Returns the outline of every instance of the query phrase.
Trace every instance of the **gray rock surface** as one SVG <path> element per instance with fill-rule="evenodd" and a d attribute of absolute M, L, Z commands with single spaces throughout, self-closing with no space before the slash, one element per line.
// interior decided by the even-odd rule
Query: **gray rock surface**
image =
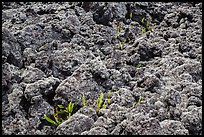
<path fill-rule="evenodd" d="M 105 128 L 101 127 L 95 127 L 91 129 L 91 130 L 83 132 L 83 133 L 80 134 L 82 135 L 107 135 L 107 130 Z"/>
<path fill-rule="evenodd" d="M 202 11 L 202 2 L 101 2 L 2 2 L 2 134 L 7 135 L 71 135 L 75 134 L 86 135 L 202 135 Z M 65 122 L 55 125 L 45 119 L 44 114 L 55 121 L 54 114 L 58 113 L 59 105 L 67 107 L 70 101 L 75 104 L 68 120 L 65 113 L 57 115 Z M 100 111 L 96 111 L 98 98 L 103 91 L 104 94 Z M 81 102 L 84 94 L 86 105 Z M 109 98 L 108 91 L 111 94 Z"/>
<path fill-rule="evenodd" d="M 185 129 L 185 128 L 181 122 L 180 121 L 170 120 L 165 120 L 161 122 L 160 123 L 160 124 L 162 128 L 165 135 L 181 135 L 179 134 L 184 135 L 189 135 L 189 133 L 187 129 Z"/>
<path fill-rule="evenodd" d="M 85 115 L 83 114 L 77 113 L 75 114 L 69 119 L 58 126 L 55 133 L 57 135 L 75 135 L 80 134 L 85 131 L 89 130 L 90 128 L 93 124 L 94 123 L 93 119 L 92 119 Z"/>

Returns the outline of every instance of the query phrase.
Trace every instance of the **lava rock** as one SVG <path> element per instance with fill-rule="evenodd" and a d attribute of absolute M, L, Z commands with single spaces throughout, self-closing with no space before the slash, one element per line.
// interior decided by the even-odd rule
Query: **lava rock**
<path fill-rule="evenodd" d="M 85 115 L 83 114 L 77 113 L 73 115 L 69 119 L 59 125 L 56 130 L 55 134 L 58 135 L 72 135 L 81 134 L 81 133 L 90 129 L 94 122 L 93 119 L 92 119 Z"/>

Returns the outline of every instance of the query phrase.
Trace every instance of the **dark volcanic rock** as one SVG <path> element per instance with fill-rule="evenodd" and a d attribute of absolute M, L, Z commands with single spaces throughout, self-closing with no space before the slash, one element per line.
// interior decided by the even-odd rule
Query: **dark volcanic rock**
<path fill-rule="evenodd" d="M 2 134 L 7 135 L 71 135 L 75 134 L 88 135 L 202 135 L 202 11 L 202 2 L 2 2 Z M 57 123 L 57 126 L 43 116 L 44 114 Z M 68 106 L 70 102 L 74 103 L 73 110 Z M 61 117 L 65 121 L 61 124 L 57 122 Z"/>
<path fill-rule="evenodd" d="M 79 134 L 87 130 L 89 130 L 93 123 L 93 119 L 89 118 L 89 117 L 79 113 L 74 114 L 69 120 L 68 120 L 64 122 L 57 127 L 56 132 L 55 134 L 60 135 L 74 135 Z"/>

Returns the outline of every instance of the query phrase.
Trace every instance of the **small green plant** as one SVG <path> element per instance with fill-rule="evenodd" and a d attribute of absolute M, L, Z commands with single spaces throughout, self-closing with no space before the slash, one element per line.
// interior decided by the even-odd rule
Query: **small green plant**
<path fill-rule="evenodd" d="M 83 93 L 82 98 L 82 105 L 85 106 L 87 105 L 87 102 Z"/>
<path fill-rule="evenodd" d="M 152 31 L 152 27 L 151 29 L 150 24 L 152 20 L 151 16 L 147 21 L 146 24 L 146 26 L 147 30 Z"/>
<path fill-rule="evenodd" d="M 111 91 L 108 91 L 107 96 L 108 99 L 107 102 L 109 106 L 111 103 L 111 98 L 110 100 L 111 96 Z"/>
<path fill-rule="evenodd" d="M 135 104 L 139 105 L 141 103 L 142 97 L 143 96 L 141 96 L 137 97 L 138 100 L 136 104 L 136 102 L 132 103 L 132 107 L 129 109 L 133 109 L 135 106 Z"/>
<path fill-rule="evenodd" d="M 130 14 L 130 19 L 132 19 L 133 15 L 131 11 Z"/>
<path fill-rule="evenodd" d="M 107 102 L 109 106 L 111 103 L 111 99 L 108 99 Z"/>
<path fill-rule="evenodd" d="M 138 100 L 137 104 L 140 104 L 142 99 L 142 96 L 139 96 L 139 100 Z"/>
<path fill-rule="evenodd" d="M 118 36 L 118 32 L 115 37 L 117 40 Z"/>
<path fill-rule="evenodd" d="M 136 69 L 139 69 L 142 65 L 141 64 L 137 64 L 136 67 Z"/>
<path fill-rule="evenodd" d="M 62 105 L 57 105 L 60 109 L 64 109 L 64 106 Z"/>
<path fill-rule="evenodd" d="M 108 91 L 107 94 L 107 98 L 111 98 L 111 91 Z"/>
<path fill-rule="evenodd" d="M 129 28 L 126 28 L 124 31 L 123 28 L 120 23 L 117 23 L 117 28 L 115 38 L 119 41 L 118 44 L 120 49 L 121 49 L 122 51 L 123 47 L 122 43 L 124 42 L 125 43 L 129 43 L 130 41 L 129 34 L 130 36 Z M 131 15 L 132 17 L 132 14 Z"/>
<path fill-rule="evenodd" d="M 96 112 L 97 112 L 102 108 L 107 108 L 107 105 L 110 105 L 111 101 L 111 91 L 108 91 L 106 95 L 107 99 L 107 100 L 102 99 L 104 98 L 104 96 L 103 92 L 101 92 L 99 98 L 97 100 L 96 108 Z"/>
<path fill-rule="evenodd" d="M 100 95 L 100 96 L 97 101 L 96 110 L 97 113 L 100 109 L 102 105 L 103 101 L 103 97 L 104 95 L 102 91 Z"/>
<path fill-rule="evenodd" d="M 129 109 L 133 109 L 135 105 L 135 103 L 132 103 L 132 107 Z"/>
<path fill-rule="evenodd" d="M 68 113 L 67 119 L 69 119 L 73 110 L 74 106 L 74 103 L 70 102 L 65 111 L 66 112 Z"/>
<path fill-rule="evenodd" d="M 145 23 L 145 18 L 142 18 L 141 23 L 145 24 L 143 23 Z"/>
<path fill-rule="evenodd" d="M 57 125 L 62 124 L 60 123 L 64 122 L 63 115 L 68 119 L 69 119 L 73 111 L 74 105 L 74 103 L 70 102 L 66 108 L 62 105 L 57 105 L 56 110 L 55 108 L 55 113 L 53 114 L 54 120 L 53 120 L 46 116 L 48 115 L 45 114 L 43 115 L 46 120 L 47 121 L 52 124 Z"/>
<path fill-rule="evenodd" d="M 104 105 L 103 103 L 102 108 L 106 109 L 106 105 L 104 101 Z"/>
<path fill-rule="evenodd" d="M 145 33 L 146 32 L 146 28 L 142 27 L 141 29 L 142 33 Z"/>
<path fill-rule="evenodd" d="M 122 31 L 122 27 L 120 23 L 121 22 L 118 22 L 117 29 L 118 32 L 121 32 Z"/>
<path fill-rule="evenodd" d="M 123 46 L 121 42 L 119 40 L 119 45 L 120 49 L 123 49 Z"/>
<path fill-rule="evenodd" d="M 128 41 L 126 40 L 128 39 L 124 38 L 124 42 Z"/>
<path fill-rule="evenodd" d="M 43 115 L 46 120 L 51 123 L 55 125 L 59 125 L 57 123 L 48 117 L 47 116 L 45 113 L 44 115 Z"/>
<path fill-rule="evenodd" d="M 63 122 L 65 121 L 61 118 L 60 119 L 57 113 L 56 113 L 52 116 L 54 116 L 54 118 L 58 125 L 62 123 Z"/>
<path fill-rule="evenodd" d="M 144 18 L 142 18 L 141 23 L 146 27 L 142 27 L 141 29 L 142 33 L 144 33 L 148 31 L 152 31 L 152 27 L 151 29 L 150 24 L 152 20 L 152 18 L 147 19 L 147 20 Z"/>
<path fill-rule="evenodd" d="M 56 111 L 54 112 L 57 112 L 53 114 L 54 118 L 57 123 L 57 124 L 61 124 L 61 123 L 65 121 L 63 119 L 58 116 L 65 113 L 66 112 L 62 109 L 64 109 L 64 106 L 62 105 L 57 105 Z"/>

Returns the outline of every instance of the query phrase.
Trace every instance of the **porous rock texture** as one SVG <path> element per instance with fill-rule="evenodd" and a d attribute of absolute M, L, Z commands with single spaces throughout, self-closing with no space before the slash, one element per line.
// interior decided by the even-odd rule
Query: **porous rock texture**
<path fill-rule="evenodd" d="M 202 16 L 202 2 L 196 2 L 108 2 L 2 2 L 2 135 L 72 135 L 76 134 L 87 135 L 202 135 Z M 71 116 L 58 125 L 52 124 L 45 119 L 44 114 L 54 120 L 52 116 L 55 112 L 58 104 L 67 106 L 70 101 L 74 102 L 74 108 Z M 97 111 L 96 107 L 98 98 L 103 91 L 104 95 L 103 101 L 106 106 Z M 82 102 L 82 95 L 86 100 L 86 106 Z M 108 90 L 111 93 L 109 97 Z"/>

